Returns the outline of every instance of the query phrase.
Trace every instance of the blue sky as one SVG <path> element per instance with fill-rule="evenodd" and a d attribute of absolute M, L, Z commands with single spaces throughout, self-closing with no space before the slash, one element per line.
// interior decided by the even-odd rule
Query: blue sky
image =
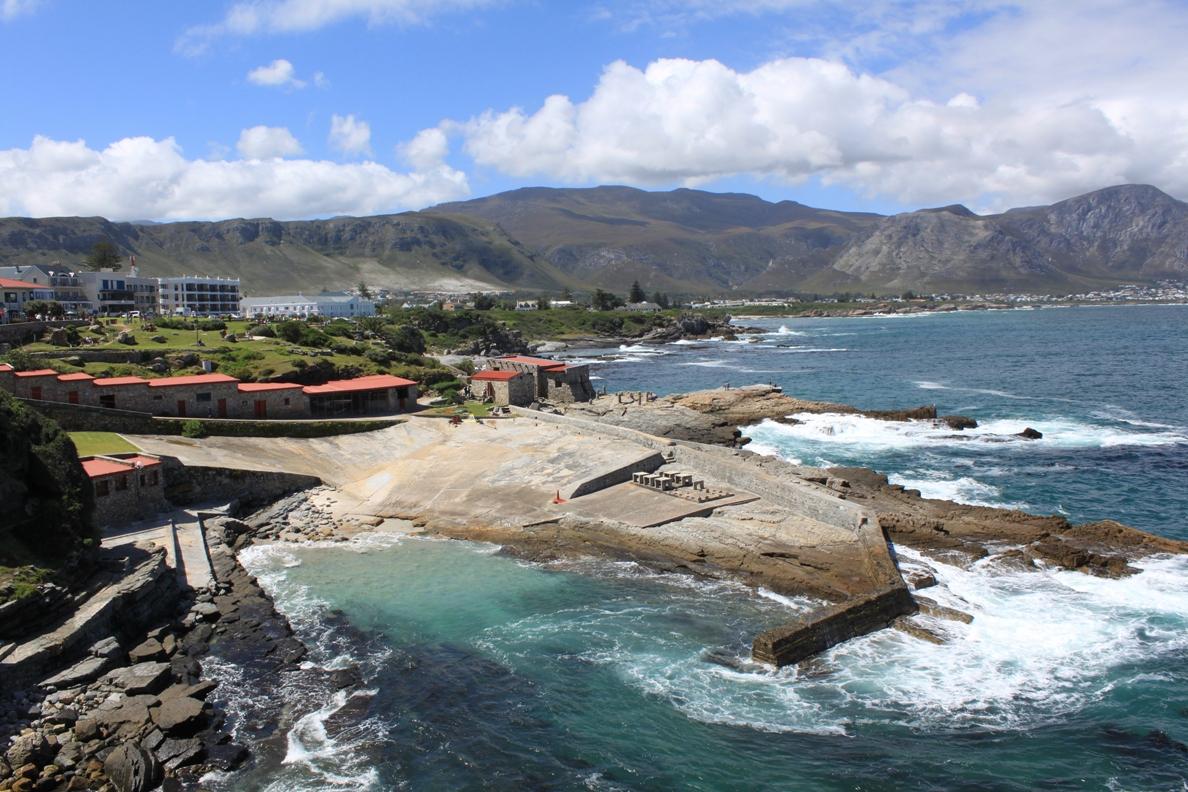
<path fill-rule="evenodd" d="M 0 63 L 5 121 L 0 127 L 0 215 L 99 214 L 119 219 L 176 219 L 248 215 L 294 217 L 397 211 L 529 185 L 625 183 L 653 190 L 681 186 L 740 191 L 834 208 L 889 212 L 960 201 L 982 211 L 1057 199 L 1122 181 L 1146 181 L 1188 198 L 1188 100 L 1181 86 L 1188 15 L 1183 3 L 1099 0 L 1078 3 L 917 0 L 613 0 L 589 4 L 500 0 L 288 0 L 190 3 L 0 0 Z"/>

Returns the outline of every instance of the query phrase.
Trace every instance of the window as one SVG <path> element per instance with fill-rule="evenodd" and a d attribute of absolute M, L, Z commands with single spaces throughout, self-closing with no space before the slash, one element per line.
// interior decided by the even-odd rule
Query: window
<path fill-rule="evenodd" d="M 42 388 L 39 386 L 33 386 L 31 389 L 31 398 L 34 400 L 42 400 Z"/>
<path fill-rule="evenodd" d="M 201 403 L 202 402 L 209 402 L 212 400 L 211 393 L 207 392 L 202 393 L 196 393 L 196 401 Z"/>
<path fill-rule="evenodd" d="M 148 474 L 148 486 L 156 486 L 159 481 L 159 472 L 155 469 L 151 469 Z"/>
<path fill-rule="evenodd" d="M 106 408 L 115 408 L 115 394 L 106 394 L 104 395 L 100 395 L 99 400 L 100 406 Z"/>
<path fill-rule="evenodd" d="M 128 475 L 120 475 L 116 480 L 115 487 L 116 491 L 126 491 L 128 488 Z"/>
<path fill-rule="evenodd" d="M 289 406 L 290 404 L 290 398 L 286 397 L 283 402 L 285 406 Z"/>
<path fill-rule="evenodd" d="M 107 497 L 110 493 L 110 484 L 108 480 L 104 479 L 100 479 L 95 482 L 95 493 L 97 497 Z"/>

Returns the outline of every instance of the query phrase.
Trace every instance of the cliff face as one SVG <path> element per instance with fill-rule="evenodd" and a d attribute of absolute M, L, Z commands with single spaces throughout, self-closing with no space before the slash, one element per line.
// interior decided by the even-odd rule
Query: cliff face
<path fill-rule="evenodd" d="M 92 524 L 93 494 L 72 442 L 57 424 L 27 407 L 5 392 L 0 392 L 0 503 L 4 506 L 0 520 L 0 565 L 11 566 L 55 560 L 73 551 L 83 539 L 95 537 Z"/>

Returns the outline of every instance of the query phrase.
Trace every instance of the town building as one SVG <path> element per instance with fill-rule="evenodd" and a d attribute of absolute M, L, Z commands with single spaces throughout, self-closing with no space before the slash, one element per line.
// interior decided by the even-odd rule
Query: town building
<path fill-rule="evenodd" d="M 590 378 L 588 365 L 569 365 L 560 361 L 524 356 L 508 356 L 488 360 L 489 369 L 497 371 L 516 371 L 531 374 L 535 382 L 535 394 L 537 398 L 556 403 L 582 402 L 592 400 L 596 394 Z"/>
<path fill-rule="evenodd" d="M 109 269 L 97 271 L 82 271 L 72 275 L 73 280 L 78 283 L 82 293 L 94 312 L 104 316 L 119 315 L 137 311 L 143 314 L 155 314 L 158 310 L 158 295 L 159 287 L 157 278 L 141 277 L 134 267 L 127 273 Z"/>
<path fill-rule="evenodd" d="M 139 453 L 85 457 L 80 461 L 93 489 L 95 506 L 94 518 L 97 525 L 104 526 L 124 523 L 146 518 L 171 508 L 165 497 L 164 467 L 159 457 L 150 454 Z"/>
<path fill-rule="evenodd" d="M 634 312 L 655 312 L 661 310 L 661 306 L 653 302 L 647 300 L 639 302 L 630 302 L 626 304 L 625 309 Z"/>
<path fill-rule="evenodd" d="M 240 282 L 239 278 L 223 278 L 187 275 L 178 277 L 159 278 L 159 314 L 166 316 L 218 316 L 239 314 L 241 309 Z"/>
<path fill-rule="evenodd" d="M 418 395 L 417 382 L 389 375 L 374 375 L 307 386 L 295 383 L 260 383 L 242 382 L 231 376 L 216 373 L 147 379 L 133 376 L 97 378 L 83 372 L 64 374 L 48 369 L 16 372 L 10 365 L 0 365 L 0 387 L 21 398 L 131 411 L 179 418 L 285 419 L 364 414 L 390 414 L 415 408 Z"/>
<path fill-rule="evenodd" d="M 50 286 L 0 277 L 0 323 L 6 323 L 26 318 L 24 308 L 26 303 L 36 300 L 53 300 L 53 291 Z"/>
<path fill-rule="evenodd" d="M 356 318 L 376 315 L 376 307 L 374 302 L 359 295 L 345 292 L 324 292 L 311 296 L 300 294 L 269 297 L 246 297 L 241 300 L 242 315 L 252 318 L 285 317 L 303 318 L 311 316 L 320 316 L 328 318 Z"/>
<path fill-rule="evenodd" d="M 497 406 L 513 405 L 518 406 L 527 406 L 535 400 L 536 396 L 535 376 L 527 372 L 514 370 L 484 370 L 475 373 L 471 378 L 471 391 L 475 399 L 490 402 Z"/>
<path fill-rule="evenodd" d="M 18 265 L 0 267 L 0 278 L 13 279 L 48 287 L 52 292 L 50 299 L 60 304 L 67 315 L 86 316 L 93 314 L 96 308 L 83 290 L 81 282 L 75 272 L 46 265 Z"/>

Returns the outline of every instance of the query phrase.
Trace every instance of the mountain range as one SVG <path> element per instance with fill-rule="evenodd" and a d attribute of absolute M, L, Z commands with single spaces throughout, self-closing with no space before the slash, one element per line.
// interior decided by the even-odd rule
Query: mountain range
<path fill-rule="evenodd" d="M 636 279 L 647 289 L 685 295 L 855 291 L 892 292 L 1065 291 L 1188 277 L 1188 205 L 1149 185 L 1118 185 L 1052 204 L 979 216 L 960 204 L 888 216 L 814 208 L 793 201 L 769 202 L 752 195 L 681 189 L 655 193 L 617 185 L 591 188 L 528 188 L 396 215 L 304 221 L 243 220 L 167 223 L 114 223 L 101 218 L 0 218 L 0 264 L 58 263 L 77 267 L 96 240 L 107 238 L 137 260 L 144 274 L 161 276 L 192 273 L 242 277 L 247 293 L 262 294 L 352 286 L 362 281 L 373 287 L 419 290 L 466 291 L 491 288 L 549 292 L 601 288 L 621 292 Z"/>

